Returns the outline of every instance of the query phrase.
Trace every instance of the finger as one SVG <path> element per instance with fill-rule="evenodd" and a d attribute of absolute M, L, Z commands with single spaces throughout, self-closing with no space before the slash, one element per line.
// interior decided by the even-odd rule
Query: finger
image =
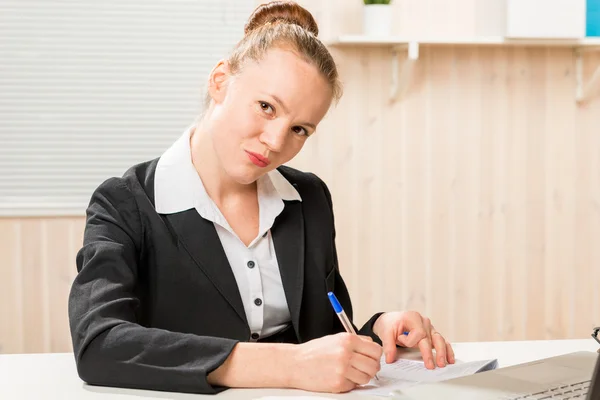
<path fill-rule="evenodd" d="M 366 374 L 372 378 L 380 370 L 381 366 L 380 362 L 373 359 L 362 354 L 358 353 L 354 353 L 350 360 L 350 365 L 354 368 Z"/>
<path fill-rule="evenodd" d="M 410 332 L 408 332 L 409 328 L 406 326 L 405 321 L 401 320 L 396 328 L 396 333 L 395 344 L 405 347 L 410 347 L 408 339 Z M 413 342 L 413 347 L 419 341 L 417 340 Z M 413 331 L 419 332 L 418 327 L 417 329 L 413 329 Z M 394 348 L 394 353 L 396 352 L 396 348 Z"/>
<path fill-rule="evenodd" d="M 357 338 L 352 349 L 354 352 L 362 354 L 372 359 L 377 361 L 379 363 L 382 353 L 382 347 L 378 343 L 371 341 L 362 340 Z"/>
<path fill-rule="evenodd" d="M 422 340 L 427 337 L 425 330 L 421 327 L 410 330 L 409 335 L 400 335 L 398 339 L 398 344 L 408 348 L 412 348 L 416 346 Z"/>
<path fill-rule="evenodd" d="M 422 319 L 423 327 L 431 344 L 432 340 L 432 339 L 431 335 L 434 330 L 432 325 L 430 319 L 426 317 L 422 317 Z"/>
<path fill-rule="evenodd" d="M 380 338 L 382 342 L 383 348 L 382 350 L 385 355 L 385 359 L 387 363 L 391 363 L 395 361 L 396 355 L 396 341 L 395 334 L 393 329 L 387 329 L 381 334 Z"/>
<path fill-rule="evenodd" d="M 434 369 L 435 367 L 433 360 L 432 347 L 431 343 L 428 337 L 426 337 L 419 342 L 418 346 L 425 364 L 426 368 L 430 369 Z"/>
<path fill-rule="evenodd" d="M 446 345 L 447 355 L 447 359 L 450 364 L 454 364 L 455 362 L 455 357 L 453 349 L 450 343 L 447 342 Z"/>
<path fill-rule="evenodd" d="M 447 353 L 446 342 L 442 335 L 437 332 L 438 331 L 433 330 L 431 334 L 432 344 L 436 351 L 436 355 L 437 365 L 440 367 L 445 367 L 447 364 Z"/>
<path fill-rule="evenodd" d="M 345 377 L 345 378 L 354 383 L 358 385 L 363 385 L 368 383 L 372 378 L 372 377 L 365 373 L 356 369 L 357 368 L 351 367 L 347 370 Z"/>
<path fill-rule="evenodd" d="M 427 339 L 427 346 L 426 353 L 423 353 L 423 350 L 420 345 L 421 350 L 426 366 L 431 369 L 435 369 L 435 366 L 432 349 L 433 349 L 432 336 L 431 338 L 432 326 L 429 318 L 423 317 L 422 319 L 423 323 L 423 327 L 426 333 Z"/>

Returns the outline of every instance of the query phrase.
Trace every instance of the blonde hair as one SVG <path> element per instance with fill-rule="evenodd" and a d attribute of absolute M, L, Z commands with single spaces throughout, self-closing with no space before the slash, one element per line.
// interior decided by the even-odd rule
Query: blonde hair
<path fill-rule="evenodd" d="M 271 48 L 283 48 L 292 50 L 309 63 L 315 66 L 330 85 L 334 100 L 338 101 L 342 95 L 342 88 L 335 62 L 325 45 L 318 38 L 318 25 L 309 11 L 292 1 L 275 1 L 258 6 L 253 12 L 244 28 L 245 35 L 237 44 L 228 58 L 230 69 L 233 74 L 238 73 L 247 60 L 260 61 Z M 210 104 L 210 97 L 207 93 L 205 108 Z"/>

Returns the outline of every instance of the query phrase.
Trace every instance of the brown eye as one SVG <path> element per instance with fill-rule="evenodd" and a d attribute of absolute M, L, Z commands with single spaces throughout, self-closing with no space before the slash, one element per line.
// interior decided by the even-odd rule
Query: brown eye
<path fill-rule="evenodd" d="M 294 127 L 292 129 L 293 132 L 300 136 L 308 136 L 308 133 L 306 129 L 302 127 L 298 126 Z"/>
<path fill-rule="evenodd" d="M 269 115 L 272 115 L 274 112 L 274 108 L 268 103 L 263 101 L 259 101 L 259 105 L 262 111 Z"/>

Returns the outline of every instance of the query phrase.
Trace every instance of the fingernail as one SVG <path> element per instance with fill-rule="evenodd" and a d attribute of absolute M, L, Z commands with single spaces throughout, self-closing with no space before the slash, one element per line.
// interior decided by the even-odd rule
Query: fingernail
<path fill-rule="evenodd" d="M 429 360 L 427 363 L 428 368 L 432 369 L 434 368 L 434 364 L 432 360 Z"/>

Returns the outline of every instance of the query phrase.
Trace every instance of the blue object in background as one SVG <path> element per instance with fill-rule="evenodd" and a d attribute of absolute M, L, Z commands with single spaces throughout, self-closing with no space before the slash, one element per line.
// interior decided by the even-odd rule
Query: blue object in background
<path fill-rule="evenodd" d="M 586 36 L 600 36 L 600 0 L 587 0 L 586 21 Z"/>

